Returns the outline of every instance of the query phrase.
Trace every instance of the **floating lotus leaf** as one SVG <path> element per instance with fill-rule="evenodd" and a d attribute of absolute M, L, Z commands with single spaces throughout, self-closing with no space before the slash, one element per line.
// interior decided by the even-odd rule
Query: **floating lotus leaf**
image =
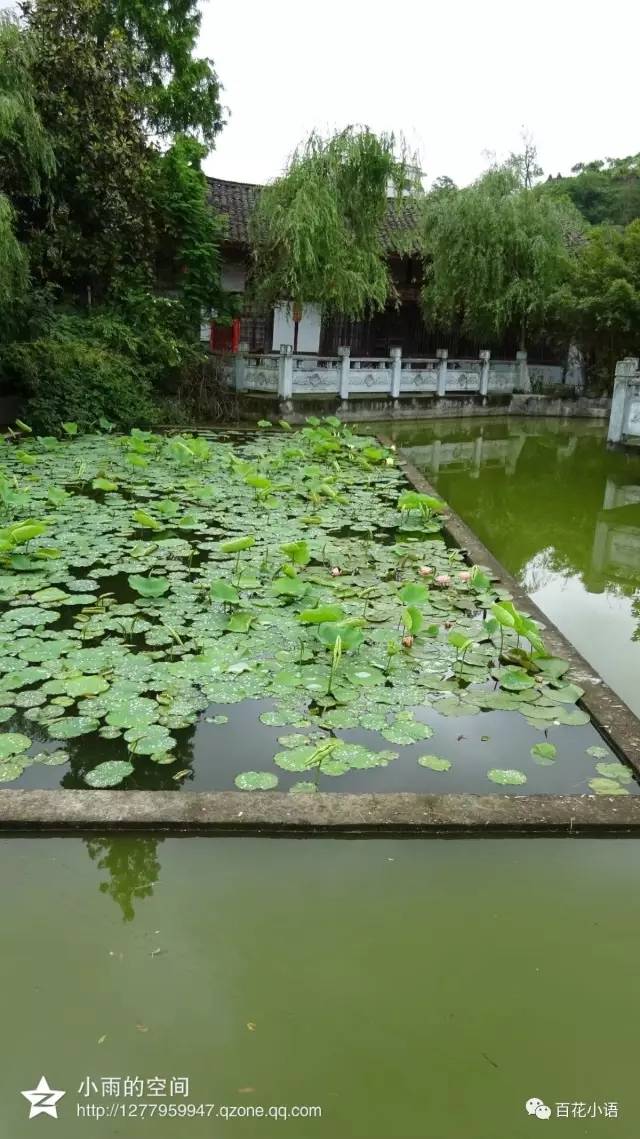
<path fill-rule="evenodd" d="M 616 780 L 621 783 L 630 783 L 633 779 L 633 775 L 630 769 L 620 763 L 612 762 L 600 762 L 596 764 L 596 770 L 603 776 L 607 778 Z"/>
<path fill-rule="evenodd" d="M 554 718 L 561 724 L 573 726 L 581 726 L 590 723 L 590 717 L 587 712 L 577 708 L 572 708 L 568 709 L 563 707 L 556 710 L 556 714 Z"/>
<path fill-rule="evenodd" d="M 31 745 L 31 740 L 26 736 L 20 733 L 0 733 L 0 762 L 25 752 Z"/>
<path fill-rule="evenodd" d="M 118 785 L 133 772 L 134 768 L 128 761 L 107 761 L 98 765 L 85 774 L 85 783 L 94 788 L 110 788 Z"/>
<path fill-rule="evenodd" d="M 511 668 L 501 670 L 496 674 L 500 684 L 501 688 L 511 691 L 518 691 L 535 687 L 535 681 L 533 677 L 521 669 Z"/>
<path fill-rule="evenodd" d="M 157 720 L 160 713 L 160 707 L 156 702 L 144 697 L 136 697 L 120 704 L 108 712 L 106 719 L 108 724 L 115 727 L 128 728 L 138 728 L 152 723 Z"/>
<path fill-rule="evenodd" d="M 555 760 L 557 750 L 555 745 L 549 742 L 540 742 L 531 747 L 531 754 L 535 761 L 542 764 L 551 763 Z"/>
<path fill-rule="evenodd" d="M 589 781 L 588 785 L 593 792 L 599 796 L 612 796 L 629 795 L 628 789 L 624 787 L 616 780 L 608 778 L 595 778 Z"/>
<path fill-rule="evenodd" d="M 109 683 L 102 677 L 96 674 L 71 678 L 63 682 L 64 689 L 70 697 L 77 697 L 96 695 L 105 692 L 109 689 Z"/>
<path fill-rule="evenodd" d="M 83 716 L 71 716 L 57 719 L 47 727 L 49 738 L 56 739 L 66 739 L 73 738 L 96 731 L 99 725 L 98 720 Z"/>
<path fill-rule="evenodd" d="M 240 773 L 234 780 L 236 786 L 241 790 L 249 791 L 256 790 L 270 790 L 276 787 L 278 783 L 278 776 L 272 773 L 268 772 L 247 771 L 249 772 Z"/>
<path fill-rule="evenodd" d="M 503 785 L 521 785 L 527 782 L 527 777 L 523 772 L 513 769 L 492 769 L 487 772 L 488 779 L 495 783 Z"/>
<path fill-rule="evenodd" d="M 610 751 L 604 747 L 596 745 L 592 745 L 585 750 L 587 754 L 595 758 L 604 759 L 611 755 Z"/>
<path fill-rule="evenodd" d="M 394 724 L 384 727 L 380 733 L 384 738 L 390 742 L 405 746 L 429 738 L 433 735 L 433 729 L 428 725 L 418 722 L 405 722 L 396 720 Z"/>
<path fill-rule="evenodd" d="M 278 752 L 274 757 L 275 764 L 285 770 L 296 772 L 302 772 L 309 769 L 310 766 L 314 764 L 318 750 L 315 745 L 309 744 Z"/>
<path fill-rule="evenodd" d="M 170 587 L 170 583 L 166 578 L 158 577 L 144 577 L 140 575 L 129 575 L 128 580 L 129 584 L 134 591 L 144 598 L 158 598 L 164 595 Z"/>
<path fill-rule="evenodd" d="M 418 758 L 417 762 L 421 766 L 437 772 L 447 772 L 452 766 L 451 760 L 434 755 L 423 755 Z"/>
<path fill-rule="evenodd" d="M 314 793 L 318 790 L 316 784 L 312 782 L 298 781 L 290 786 L 289 793 L 293 794 Z"/>
<path fill-rule="evenodd" d="M 53 751 L 39 753 L 33 758 L 33 762 L 42 764 L 46 766 L 60 766 L 68 763 L 70 758 L 69 753 L 63 750 L 57 750 Z"/>
<path fill-rule="evenodd" d="M 17 758 L 12 758 L 0 763 L 0 783 L 9 782 L 16 780 L 22 775 L 25 765 Z"/>

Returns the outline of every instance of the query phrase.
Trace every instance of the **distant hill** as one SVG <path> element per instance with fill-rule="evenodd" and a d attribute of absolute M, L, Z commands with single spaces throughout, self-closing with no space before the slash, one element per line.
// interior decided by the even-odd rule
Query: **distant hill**
<path fill-rule="evenodd" d="M 614 225 L 625 226 L 640 216 L 640 153 L 628 157 L 616 159 L 608 158 L 574 166 L 571 176 L 550 176 L 546 184 L 550 190 L 567 194 L 588 221 L 595 225 L 606 223 Z"/>

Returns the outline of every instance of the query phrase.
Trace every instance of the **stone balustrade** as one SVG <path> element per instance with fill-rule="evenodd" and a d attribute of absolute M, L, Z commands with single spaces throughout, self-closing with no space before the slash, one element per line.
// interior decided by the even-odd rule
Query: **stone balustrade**
<path fill-rule="evenodd" d="M 392 348 L 389 357 L 369 358 L 353 358 L 348 347 L 339 349 L 339 355 L 330 357 L 294 354 L 290 346 L 283 345 L 279 353 L 253 354 L 240 350 L 226 373 L 238 392 L 257 392 L 277 395 L 283 402 L 304 395 L 334 396 L 346 404 L 352 398 L 371 396 L 397 400 L 403 397 L 431 395 L 438 397 L 469 394 L 484 397 L 490 394 L 510 394 L 515 391 L 531 391 L 527 352 L 519 352 L 515 361 L 493 361 L 489 350 L 481 351 L 477 359 L 450 359 L 446 349 L 439 350 L 433 358 L 404 358 L 400 348 Z M 557 379 L 550 375 L 550 383 Z"/>

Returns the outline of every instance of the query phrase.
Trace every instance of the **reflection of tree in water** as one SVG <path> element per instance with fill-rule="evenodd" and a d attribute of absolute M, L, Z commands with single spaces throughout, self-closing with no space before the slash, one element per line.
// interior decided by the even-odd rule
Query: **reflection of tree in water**
<path fill-rule="evenodd" d="M 182 786 L 192 781 L 193 741 L 196 728 L 195 724 L 172 731 L 177 744 L 171 753 L 174 758 L 171 764 L 158 764 L 147 756 L 131 754 L 124 739 L 106 740 L 101 738 L 97 732 L 60 742 L 70 756 L 69 767 L 64 769 L 61 786 L 67 789 L 87 790 L 86 773 L 99 764 L 106 761 L 130 761 L 134 767 L 134 772 L 120 784 L 118 789 L 154 791 L 179 791 Z M 174 776 L 179 772 L 188 772 L 177 781 Z"/>
<path fill-rule="evenodd" d="M 157 845 L 163 839 L 144 837 L 127 837 L 121 836 L 89 838 L 84 840 L 91 859 L 96 862 L 99 869 L 106 871 L 110 877 L 99 885 L 100 892 L 111 896 L 121 909 L 124 921 L 131 921 L 135 918 L 134 901 L 151 896 L 160 873 L 160 863 L 157 856 Z"/>

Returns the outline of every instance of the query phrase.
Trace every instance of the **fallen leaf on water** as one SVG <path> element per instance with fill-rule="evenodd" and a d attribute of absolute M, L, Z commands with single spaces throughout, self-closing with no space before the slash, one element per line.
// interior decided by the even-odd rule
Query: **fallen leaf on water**
<path fill-rule="evenodd" d="M 250 1094 L 255 1092 L 255 1088 L 251 1087 L 241 1087 L 237 1089 L 239 1094 Z"/>
<path fill-rule="evenodd" d="M 248 1030 L 253 1032 L 256 1028 L 256 1024 L 253 1022 L 247 1022 L 246 1026 Z"/>
<path fill-rule="evenodd" d="M 191 769 L 184 769 L 179 771 L 173 775 L 173 779 L 176 780 L 188 775 L 191 774 Z"/>
<path fill-rule="evenodd" d="M 106 1034 L 100 1036 L 97 1041 L 98 1045 L 102 1045 L 104 1043 L 107 1038 Z"/>
<path fill-rule="evenodd" d="M 135 1026 L 138 1031 L 145 1033 L 149 1031 L 148 1026 L 145 1025 L 141 1023 L 139 1023 Z"/>
<path fill-rule="evenodd" d="M 157 948 L 153 950 L 152 950 L 150 954 L 151 957 L 155 957 L 162 954 L 164 952 L 161 948 Z"/>

